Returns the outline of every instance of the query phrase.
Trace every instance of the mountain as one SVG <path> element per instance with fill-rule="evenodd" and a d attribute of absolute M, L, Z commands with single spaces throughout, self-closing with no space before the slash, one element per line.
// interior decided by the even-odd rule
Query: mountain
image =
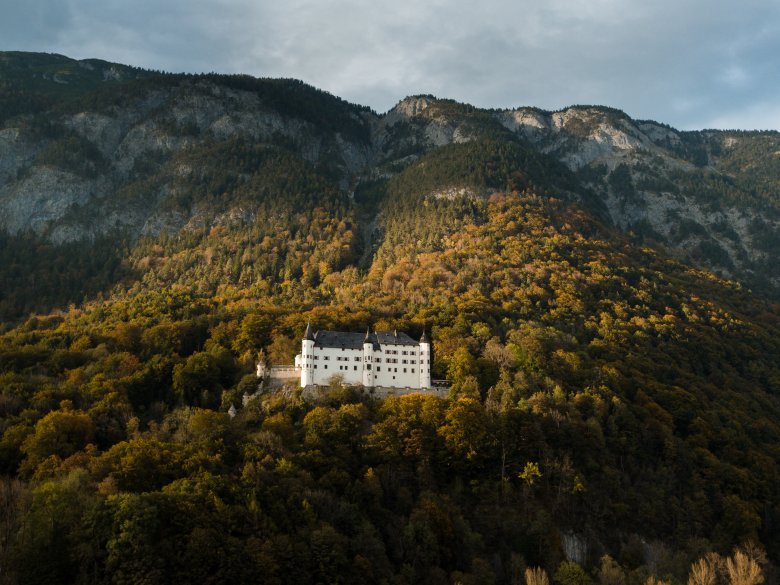
<path fill-rule="evenodd" d="M 0 340 L 0 491 L 5 515 L 0 527 L 0 566 L 12 566 L 16 582 L 175 582 L 516 583 L 526 567 L 543 566 L 561 583 L 642 582 L 650 576 L 685 583 L 690 563 L 710 552 L 751 560 L 771 581 L 779 557 L 780 309 L 777 303 L 775 133 L 682 132 L 602 107 L 576 106 L 556 113 L 536 110 L 487 111 L 430 96 L 409 97 L 382 116 L 295 81 L 233 76 L 164 74 L 57 56 L 5 53 L 2 60 L 3 99 L 15 105 L 0 131 L 0 266 L 3 327 Z M 337 384 L 307 402 L 296 389 L 259 395 L 253 367 L 259 353 L 272 363 L 290 363 L 308 321 L 322 329 L 362 331 L 367 327 L 433 334 L 434 376 L 453 381 L 449 399 L 416 396 L 379 402 Z"/>
<path fill-rule="evenodd" d="M 0 136 L 0 220 L 6 249 L 40 247 L 46 258 L 63 245 L 74 262 L 90 263 L 76 251 L 80 242 L 105 242 L 94 287 L 109 287 L 128 251 L 107 251 L 119 242 L 131 247 L 141 239 L 217 225 L 256 213 L 254 190 L 239 201 L 233 192 L 235 185 L 249 180 L 251 161 L 261 151 L 283 152 L 332 182 L 348 197 L 395 176 L 425 154 L 440 148 L 485 139 L 503 142 L 534 160 L 535 177 L 520 177 L 514 188 L 535 187 L 577 202 L 621 230 L 676 257 L 775 296 L 780 282 L 776 260 L 778 249 L 778 136 L 776 132 L 679 131 L 655 122 L 632 120 L 622 112 L 602 107 L 576 106 L 554 113 L 528 108 L 492 112 L 428 96 L 407 98 L 383 116 L 292 80 L 257 79 L 241 76 L 159 74 L 95 60 L 76 61 L 55 55 L 3 53 L 0 62 L 4 121 Z M 4 317 L 81 300 L 69 284 L 51 286 L 70 295 L 40 294 L 41 303 L 34 306 L 5 299 Z M 372 216 L 358 213 L 360 234 L 371 236 Z M 452 176 L 451 194 L 466 193 L 460 178 Z M 34 285 L 23 278 L 7 295 Z M 25 263 L 30 279 L 37 272 L 35 259 Z M 486 186 L 470 195 L 485 196 L 495 185 Z"/>

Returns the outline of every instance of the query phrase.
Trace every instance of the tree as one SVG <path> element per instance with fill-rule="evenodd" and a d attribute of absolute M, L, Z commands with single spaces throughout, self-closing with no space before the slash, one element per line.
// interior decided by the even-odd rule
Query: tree
<path fill-rule="evenodd" d="M 524 481 L 529 488 L 533 486 L 542 476 L 538 463 L 534 462 L 527 462 L 524 467 L 522 472 L 518 473 L 518 477 Z"/>
<path fill-rule="evenodd" d="M 94 504 L 94 494 L 90 488 L 90 479 L 86 471 L 79 469 L 61 478 L 45 481 L 33 489 L 23 503 L 19 517 L 19 528 L 13 547 L 13 566 L 18 574 L 18 583 L 75 583 L 80 567 L 78 561 L 78 548 L 82 544 L 81 523 L 85 514 Z"/>
<path fill-rule="evenodd" d="M 513 352 L 501 343 L 499 337 L 494 337 L 488 340 L 483 351 L 483 357 L 492 362 L 499 368 L 502 370 L 510 369 L 515 367 L 515 356 Z"/>
<path fill-rule="evenodd" d="M 488 439 L 488 418 L 483 405 L 477 398 L 462 396 L 451 403 L 445 414 L 445 421 L 438 431 L 444 440 L 447 447 L 458 459 L 464 458 L 470 461 L 476 459 L 481 453 L 485 453 Z"/>
<path fill-rule="evenodd" d="M 355 448 L 362 438 L 362 428 L 367 415 L 366 407 L 361 404 L 345 404 L 336 409 L 325 407 L 316 407 L 307 414 L 303 421 L 303 426 L 305 441 L 308 445 L 321 449 L 325 452 L 337 451 L 347 456 L 349 452 L 344 448 Z"/>
<path fill-rule="evenodd" d="M 718 581 L 718 576 L 723 568 L 723 559 L 715 553 L 711 553 L 705 557 L 700 559 L 691 565 L 688 581 L 688 585 L 715 585 Z"/>
<path fill-rule="evenodd" d="M 118 443 L 101 456 L 97 467 L 104 470 L 121 491 L 144 492 L 158 490 L 172 481 L 184 475 L 185 452 L 184 448 L 174 443 L 160 441 L 150 437 L 146 437 Z"/>
<path fill-rule="evenodd" d="M 730 585 L 758 585 L 764 582 L 764 578 L 762 571 L 757 561 L 741 550 L 737 550 L 732 557 L 726 559 L 725 564 L 730 583 Z"/>
<path fill-rule="evenodd" d="M 525 577 L 526 585 L 549 585 L 549 579 L 547 574 L 545 570 L 539 567 L 533 568 L 527 568 L 525 572 Z"/>
<path fill-rule="evenodd" d="M 267 358 L 269 363 L 273 365 L 288 365 L 293 363 L 296 353 L 300 352 L 301 348 L 300 342 L 286 336 L 280 335 L 275 335 L 267 349 Z"/>
<path fill-rule="evenodd" d="M 598 578 L 600 585 L 626 585 L 626 578 L 625 573 L 622 568 L 613 558 L 608 555 L 604 555 L 601 559 L 598 574 Z"/>
<path fill-rule="evenodd" d="M 47 414 L 36 423 L 34 432 L 26 438 L 21 447 L 22 452 L 26 454 L 27 458 L 23 463 L 20 470 L 26 473 L 32 473 L 40 463 L 51 456 L 63 459 L 72 455 L 85 447 L 93 439 L 95 428 L 91 418 L 84 412 L 67 409 L 53 411 Z"/>
<path fill-rule="evenodd" d="M 407 458 L 415 461 L 434 458 L 442 449 L 442 438 L 437 432 L 444 419 L 445 402 L 437 397 L 419 394 L 411 394 L 398 397 L 390 397 L 383 401 L 379 411 L 378 420 L 374 423 L 371 435 L 367 439 L 368 444 L 386 461 L 395 463 Z"/>
<path fill-rule="evenodd" d="M 462 383 L 468 376 L 474 376 L 477 372 L 477 362 L 466 347 L 459 347 L 455 352 L 450 362 L 448 371 L 448 375 L 454 384 Z"/>
<path fill-rule="evenodd" d="M 186 361 L 175 366 L 173 372 L 173 388 L 178 396 L 181 403 L 189 405 L 198 405 L 206 407 L 217 407 L 219 403 L 218 383 L 220 374 L 216 359 L 211 353 L 201 352 L 190 355 Z"/>
<path fill-rule="evenodd" d="M 109 503 L 113 518 L 113 529 L 106 546 L 107 555 L 105 567 L 117 585 L 129 585 L 137 583 L 152 585 L 169 583 L 171 575 L 166 573 L 170 562 L 175 558 L 174 549 L 180 549 L 181 543 L 177 542 L 175 547 L 166 538 L 166 522 L 173 514 L 171 499 L 157 492 L 145 494 L 122 494 L 111 499 Z"/>
<path fill-rule="evenodd" d="M 572 561 L 562 561 L 556 570 L 553 577 L 554 582 L 559 585 L 589 585 L 593 582 L 590 577 L 580 565 Z"/>
<path fill-rule="evenodd" d="M 233 342 L 233 348 L 236 353 L 240 355 L 247 352 L 254 354 L 259 350 L 268 344 L 271 330 L 273 323 L 272 319 L 268 314 L 250 313 L 244 317 L 239 328 L 238 334 Z"/>

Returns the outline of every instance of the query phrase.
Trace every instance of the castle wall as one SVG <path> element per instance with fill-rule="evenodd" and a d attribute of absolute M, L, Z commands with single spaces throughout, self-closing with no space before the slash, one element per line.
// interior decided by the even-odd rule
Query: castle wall
<path fill-rule="evenodd" d="M 318 347 L 314 346 L 312 353 L 313 373 L 312 379 L 314 384 L 327 385 L 334 376 L 340 376 L 346 384 L 355 385 L 362 385 L 363 379 L 363 349 L 338 348 Z"/>
<path fill-rule="evenodd" d="M 425 389 L 414 388 L 386 387 L 373 387 L 369 388 L 361 387 L 357 387 L 364 395 L 379 399 L 401 396 L 412 394 L 421 394 L 432 395 L 442 398 L 448 398 L 449 389 L 445 387 L 437 387 Z M 316 399 L 322 396 L 323 387 L 319 386 L 309 386 L 303 389 L 302 397 L 307 400 L 312 399 Z"/>
<path fill-rule="evenodd" d="M 280 385 L 294 381 L 299 381 L 301 376 L 301 368 L 293 366 L 273 366 L 268 369 L 268 378 L 269 384 L 276 385 Z"/>
<path fill-rule="evenodd" d="M 374 370 L 374 386 L 381 386 L 402 388 L 407 387 L 420 388 L 420 376 L 422 365 L 420 361 L 420 348 L 416 346 L 388 344 L 380 347 L 380 351 L 375 351 L 372 366 Z"/>

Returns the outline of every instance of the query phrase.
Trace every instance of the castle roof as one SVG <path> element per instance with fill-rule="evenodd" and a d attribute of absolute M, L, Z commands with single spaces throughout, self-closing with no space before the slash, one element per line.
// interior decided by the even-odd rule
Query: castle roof
<path fill-rule="evenodd" d="M 329 331 L 319 331 L 314 335 L 315 347 L 320 347 L 354 349 L 362 349 L 364 343 L 372 343 L 375 350 L 381 346 L 390 345 L 419 346 L 419 343 L 403 332 L 391 331 L 380 331 L 364 334 L 360 333 Z"/>

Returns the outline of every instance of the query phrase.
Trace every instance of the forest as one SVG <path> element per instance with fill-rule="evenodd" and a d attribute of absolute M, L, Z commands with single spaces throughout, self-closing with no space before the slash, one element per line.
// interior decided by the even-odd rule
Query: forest
<path fill-rule="evenodd" d="M 421 121 L 387 129 L 388 145 L 378 171 L 347 179 L 333 148 L 345 135 L 363 144 L 369 111 L 293 80 L 259 80 L 242 76 L 170 76 L 128 68 L 103 87 L 96 72 L 54 55 L 21 65 L 5 53 L 0 72 L 29 78 L 4 94 L 24 132 L 44 138 L 33 164 L 93 177 L 113 162 L 70 128 L 40 113 L 51 107 L 61 114 L 94 107 L 102 115 L 168 83 L 197 92 L 200 81 L 257 94 L 279 111 L 310 124 L 324 154 L 315 160 L 285 137 L 213 136 L 163 155 L 142 154 L 127 167 L 113 204 L 127 212 L 151 207 L 184 220 L 178 228 L 132 234 L 124 229 L 57 245 L 43 232 L 0 233 L 0 584 L 308 583 L 598 585 L 754 585 L 780 582 L 780 307 L 776 297 L 685 263 L 645 236 L 616 230 L 589 181 L 607 170 L 587 167 L 575 172 L 496 123 L 485 111 L 442 99 L 425 114 L 430 117 L 464 116 L 473 139 L 426 150 L 412 139 L 426 131 Z M 328 386 L 305 392 L 294 385 L 270 392 L 259 388 L 256 363 L 291 364 L 308 321 L 322 330 L 393 329 L 433 337 L 433 377 L 452 382 L 446 399 L 420 393 L 383 400 L 334 378 Z M 714 201 L 752 201 L 766 207 L 765 220 L 752 225 L 772 258 L 775 160 L 748 176 L 738 172 L 776 139 L 773 134 L 722 153 L 729 134 L 688 135 L 672 147 L 697 168 L 677 181 L 678 189 Z M 638 186 L 625 166 L 610 170 L 609 187 L 628 198 Z M 67 101 L 51 94 L 42 80 L 58 71 L 73 80 Z M 164 131 L 201 135 L 189 121 L 158 117 Z M 705 168 L 714 156 L 736 176 L 729 180 Z M 89 205 L 69 210 L 83 219 L 101 212 Z M 678 241 L 702 226 L 680 223 Z M 582 122 L 571 129 L 573 141 L 590 130 Z M 604 110 L 616 123 L 628 118 L 616 110 Z"/>
<path fill-rule="evenodd" d="M 133 286 L 66 311 L 32 317 L 0 337 L 3 491 L 3 566 L 15 567 L 8 583 L 250 581 L 313 583 L 514 583 L 539 566 L 558 583 L 644 583 L 649 578 L 684 584 L 692 564 L 712 553 L 733 561 L 737 549 L 774 575 L 779 508 L 777 394 L 780 381 L 777 307 L 721 280 L 635 246 L 570 204 L 531 192 L 494 194 L 471 219 L 454 221 L 440 248 L 380 257 L 364 275 L 348 263 L 306 283 L 280 266 L 270 281 L 240 280 L 243 265 L 221 284 L 207 282 L 207 258 L 185 260 L 181 251 L 214 249 L 211 262 L 222 266 L 214 235 L 138 248 L 138 261 L 155 267 Z M 434 339 L 435 374 L 453 381 L 449 399 L 420 395 L 377 401 L 336 381 L 313 400 L 303 400 L 299 389 L 258 395 L 254 367 L 259 351 L 273 363 L 289 363 L 308 319 L 324 329 L 358 330 L 366 326 L 395 327 L 418 335 L 426 325 Z M 566 560 L 563 545 L 569 541 L 589 543 L 579 563 Z M 318 244 L 300 250 L 302 274 L 314 267 Z M 300 238 L 313 241 L 317 206 Z M 232 404 L 239 410 L 234 420 L 225 413 Z M 436 212 L 445 231 L 449 216 Z M 226 236 L 221 245 L 237 251 Z"/>

